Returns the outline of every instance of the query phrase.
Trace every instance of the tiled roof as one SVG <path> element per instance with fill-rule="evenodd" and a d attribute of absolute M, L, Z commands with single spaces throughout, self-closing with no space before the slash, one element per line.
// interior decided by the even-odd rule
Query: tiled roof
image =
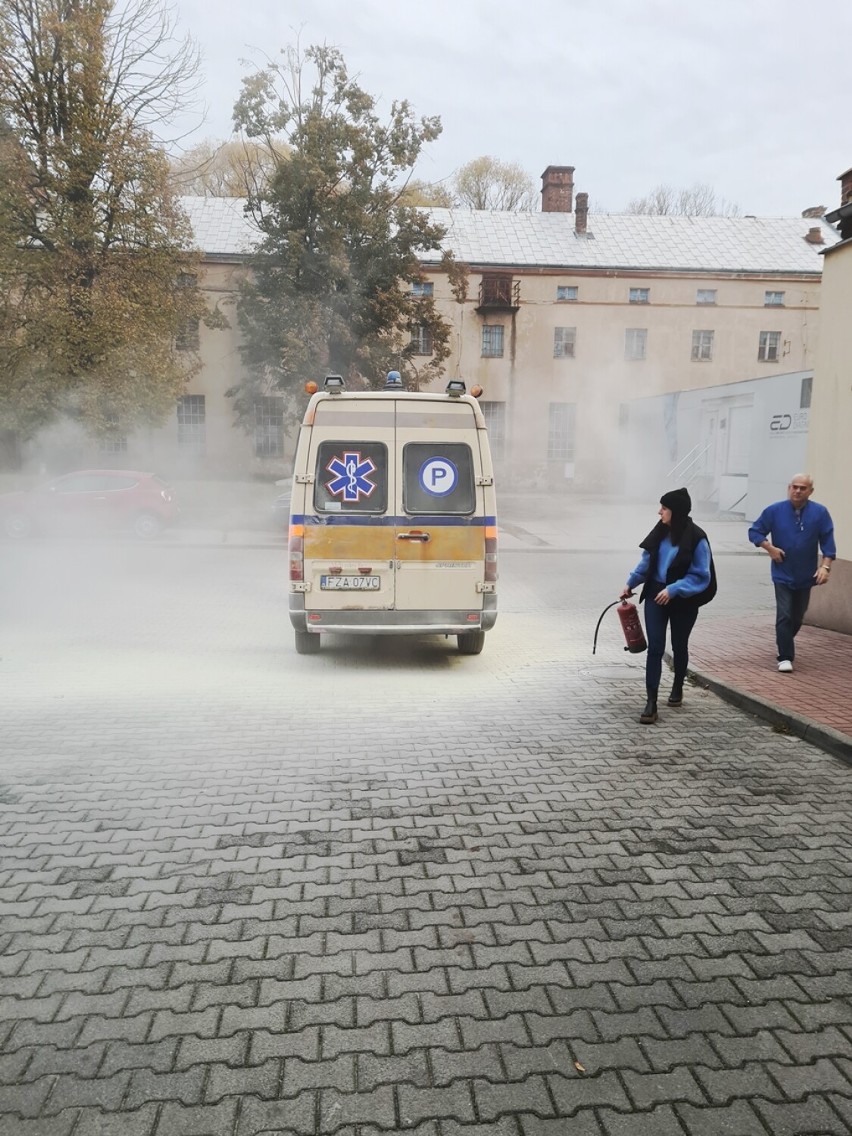
<path fill-rule="evenodd" d="M 538 267 L 570 269 L 669 270 L 719 272 L 822 273 L 821 252 L 840 240 L 838 232 L 824 220 L 809 218 L 782 219 L 589 214 L 587 235 L 581 236 L 574 231 L 575 216 L 567 213 L 527 213 L 434 209 L 431 218 L 448 231 L 443 246 L 453 251 L 457 259 L 470 265 L 513 268 Z M 244 199 L 216 197 L 182 197 L 182 203 L 189 216 L 198 245 L 207 255 L 247 255 L 257 244 L 261 236 L 244 209 Z M 812 244 L 804 238 L 812 227 L 820 228 L 824 244 Z M 423 263 L 436 263 L 440 256 L 434 252 L 425 254 Z"/>
<path fill-rule="evenodd" d="M 207 255 L 243 256 L 249 254 L 260 240 L 260 234 L 250 218 L 245 212 L 246 200 L 241 198 L 184 196 L 179 199 L 190 220 L 197 246 Z"/>
<path fill-rule="evenodd" d="M 780 219 L 589 214 L 587 235 L 575 234 L 573 213 L 517 213 L 434 209 L 433 220 L 447 229 L 444 247 L 452 250 L 458 259 L 472 265 L 590 269 L 680 270 L 718 272 L 821 273 L 822 261 L 819 253 L 839 240 L 837 232 L 826 222 L 809 218 Z M 816 245 L 804 240 L 808 230 L 819 225 L 825 244 Z M 440 258 L 432 253 L 427 260 L 436 261 Z"/>

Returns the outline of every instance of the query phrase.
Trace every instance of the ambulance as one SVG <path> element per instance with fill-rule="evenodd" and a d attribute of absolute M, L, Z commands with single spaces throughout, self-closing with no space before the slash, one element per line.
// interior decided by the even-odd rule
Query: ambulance
<path fill-rule="evenodd" d="M 314 383 L 305 384 L 311 395 L 299 433 L 294 469 L 289 528 L 289 612 L 298 654 L 319 652 L 323 634 L 436 634 L 455 637 L 460 654 L 479 654 L 497 615 L 497 532 L 494 476 L 484 417 L 473 392 L 467 395 L 463 380 L 450 380 L 444 394 L 404 391 L 398 372 L 391 371 L 384 390 L 349 392 L 340 376 L 328 375 L 320 391 Z"/>

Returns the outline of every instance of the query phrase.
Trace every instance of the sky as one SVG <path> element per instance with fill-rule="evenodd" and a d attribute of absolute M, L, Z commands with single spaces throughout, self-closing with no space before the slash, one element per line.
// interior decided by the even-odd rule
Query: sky
<path fill-rule="evenodd" d="M 852 2 L 825 0 L 811 8 L 799 0 L 420 0 L 252 0 L 218 5 L 207 0 L 171 0 L 180 30 L 193 36 L 202 52 L 204 119 L 189 110 L 176 126 L 186 147 L 207 138 L 224 140 L 232 134 L 231 112 L 243 79 L 288 45 L 325 43 L 341 49 L 351 76 L 387 110 L 394 99 L 408 99 L 418 115 L 439 115 L 444 133 L 423 151 L 414 176 L 426 181 L 446 180 L 464 163 L 483 154 L 520 165 L 538 184 L 547 165 L 574 165 L 575 190 L 589 192 L 591 210 L 617 212 L 661 183 L 680 189 L 703 183 L 743 213 L 766 217 L 797 216 L 807 207 L 839 205 L 838 175 L 852 166 L 852 123 L 848 111 L 852 65 Z"/>

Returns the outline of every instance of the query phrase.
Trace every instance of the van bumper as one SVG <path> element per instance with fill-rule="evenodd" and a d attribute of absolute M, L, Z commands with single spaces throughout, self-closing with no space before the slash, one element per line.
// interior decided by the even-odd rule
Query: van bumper
<path fill-rule="evenodd" d="M 497 597 L 493 593 L 482 596 L 484 605 L 482 611 L 400 610 L 377 609 L 369 610 L 350 610 L 305 611 L 303 592 L 289 595 L 289 613 L 292 626 L 296 631 L 320 633 L 371 634 L 456 634 L 493 628 L 497 617 Z"/>

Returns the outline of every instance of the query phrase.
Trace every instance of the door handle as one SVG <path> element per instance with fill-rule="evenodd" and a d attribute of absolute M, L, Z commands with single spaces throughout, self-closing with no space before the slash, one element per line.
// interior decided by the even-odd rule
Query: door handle
<path fill-rule="evenodd" d="M 401 532 L 396 535 L 396 540 L 402 540 L 417 541 L 425 543 L 431 539 L 429 533 L 418 530 L 414 530 L 409 532 Z"/>

